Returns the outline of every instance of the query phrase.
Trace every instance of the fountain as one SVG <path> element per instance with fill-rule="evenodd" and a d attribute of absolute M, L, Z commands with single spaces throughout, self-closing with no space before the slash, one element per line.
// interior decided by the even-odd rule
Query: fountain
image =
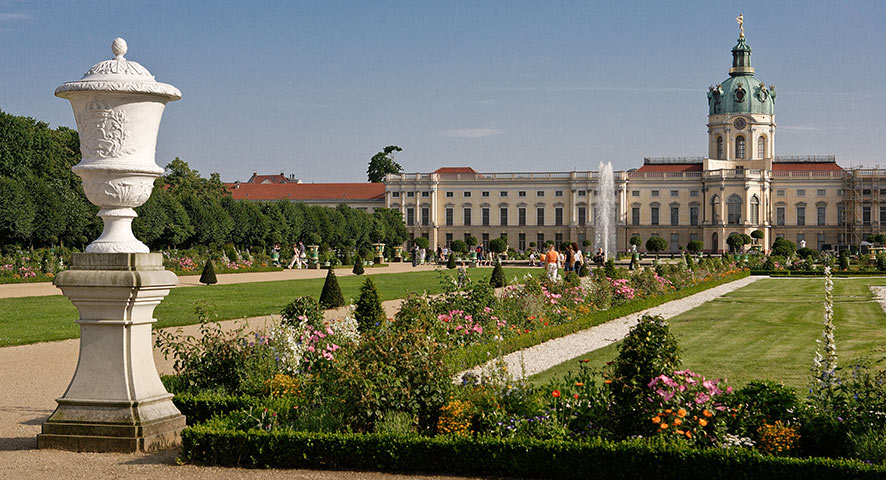
<path fill-rule="evenodd" d="M 599 174 L 598 193 L 595 200 L 596 204 L 595 235 L 594 247 L 595 251 L 602 248 L 606 259 L 615 253 L 616 243 L 616 221 L 614 176 L 611 161 L 605 164 L 601 162 L 599 166 Z"/>

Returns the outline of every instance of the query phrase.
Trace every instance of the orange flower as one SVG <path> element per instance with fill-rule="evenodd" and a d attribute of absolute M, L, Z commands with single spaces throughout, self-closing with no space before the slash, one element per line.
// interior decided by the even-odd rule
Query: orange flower
<path fill-rule="evenodd" d="M 690 431 L 686 431 L 685 434 L 687 438 L 692 438 L 692 435 Z"/>
<path fill-rule="evenodd" d="M 676 418 L 673 420 L 673 424 L 676 426 L 678 426 L 682 424 L 682 420 L 678 418 Z"/>
<path fill-rule="evenodd" d="M 661 422 L 661 418 L 660 417 L 656 415 L 657 416 L 652 417 L 651 421 L 656 424 L 660 423 Z"/>
<path fill-rule="evenodd" d="M 681 418 L 685 417 L 685 416 L 687 413 L 688 412 L 684 409 L 682 408 L 677 411 L 677 416 Z"/>
<path fill-rule="evenodd" d="M 709 417 L 713 416 L 713 413 L 705 409 L 703 412 L 702 412 L 705 417 Z"/>
<path fill-rule="evenodd" d="M 575 393 L 577 394 L 573 394 L 574 398 L 577 400 L 579 398 L 579 394 Z"/>
<path fill-rule="evenodd" d="M 580 382 L 576 382 L 575 385 L 576 386 L 584 386 L 584 383 Z"/>
<path fill-rule="evenodd" d="M 561 396 L 561 392 L 559 390 L 555 390 L 552 392 L 552 396 L 556 398 L 559 398 Z"/>
<path fill-rule="evenodd" d="M 707 424 L 708 423 L 707 420 L 703 419 L 700 419 L 698 423 L 703 427 L 705 427 Z"/>
<path fill-rule="evenodd" d="M 659 428 L 663 430 L 668 428 L 668 424 L 665 423 L 661 423 Z"/>
<path fill-rule="evenodd" d="M 610 384 L 613 382 L 610 380 L 604 380 L 604 383 L 606 384 Z"/>
<path fill-rule="evenodd" d="M 666 408 L 665 413 L 669 414 L 672 413 L 672 409 L 667 409 Z"/>
<path fill-rule="evenodd" d="M 676 433 L 680 435 L 683 435 L 685 432 L 682 430 L 676 429 L 678 430 L 675 430 Z"/>

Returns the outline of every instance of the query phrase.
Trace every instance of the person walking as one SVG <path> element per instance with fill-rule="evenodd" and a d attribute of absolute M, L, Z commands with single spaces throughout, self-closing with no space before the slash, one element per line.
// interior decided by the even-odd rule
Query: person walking
<path fill-rule="evenodd" d="M 572 243 L 572 248 L 574 252 L 574 264 L 573 268 L 576 273 L 580 272 L 581 268 L 584 263 L 583 255 L 581 250 L 576 242 Z"/>
<path fill-rule="evenodd" d="M 419 259 L 419 250 L 420 252 L 418 245 L 414 245 L 413 249 L 412 250 L 412 266 L 415 267 L 418 265 Z"/>
<path fill-rule="evenodd" d="M 568 245 L 565 251 L 565 271 L 570 272 L 574 270 L 575 254 L 572 245 Z"/>
<path fill-rule="evenodd" d="M 288 264 L 287 269 L 293 269 L 294 265 L 299 262 L 300 257 L 300 253 L 298 248 L 298 244 L 293 243 L 292 246 L 293 252 L 293 256 L 292 261 Z M 301 268 L 300 265 L 299 263 L 299 268 Z"/>
<path fill-rule="evenodd" d="M 560 254 L 555 249 L 553 244 L 550 244 L 547 252 L 544 256 L 544 260 L 547 276 L 551 282 L 555 282 L 559 280 L 559 273 L 558 271 Z"/>

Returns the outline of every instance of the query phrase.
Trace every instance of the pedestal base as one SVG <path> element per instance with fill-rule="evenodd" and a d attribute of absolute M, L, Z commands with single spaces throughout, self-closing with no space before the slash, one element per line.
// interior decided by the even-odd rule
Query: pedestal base
<path fill-rule="evenodd" d="M 165 390 L 154 364 L 151 330 L 153 310 L 177 283 L 175 275 L 163 269 L 161 254 L 130 254 L 85 253 L 74 255 L 70 270 L 60 273 L 54 282 L 79 310 L 81 334 L 78 365 L 70 384 L 62 397 L 57 399 L 58 407 L 42 427 L 42 433 L 38 435 L 38 447 L 95 452 L 125 452 L 152 451 L 173 448 L 180 444 L 180 432 L 185 426 L 185 418 L 172 402 L 172 395 Z"/>
<path fill-rule="evenodd" d="M 379 256 L 380 257 L 375 257 L 374 260 L 373 260 L 376 265 L 379 265 L 384 263 L 384 258 Z"/>

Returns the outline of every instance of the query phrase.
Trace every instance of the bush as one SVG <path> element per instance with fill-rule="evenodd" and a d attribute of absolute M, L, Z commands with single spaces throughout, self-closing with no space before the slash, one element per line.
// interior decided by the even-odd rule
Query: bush
<path fill-rule="evenodd" d="M 588 261 L 586 260 L 581 266 L 579 272 L 579 276 L 581 277 L 585 277 L 589 275 Z"/>
<path fill-rule="evenodd" d="M 354 265 L 352 271 L 352 273 L 356 275 L 360 275 L 364 274 L 364 269 L 362 256 L 356 256 L 354 260 Z"/>
<path fill-rule="evenodd" d="M 319 302 L 320 306 L 326 309 L 337 308 L 345 305 L 345 302 L 333 268 L 329 268 L 327 274 L 320 297 Z"/>
<path fill-rule="evenodd" d="M 805 247 L 797 250 L 796 254 L 803 259 L 810 259 L 814 261 L 818 261 L 820 259 L 820 255 L 818 251 L 811 248 Z"/>
<path fill-rule="evenodd" d="M 737 433 L 739 435 L 759 439 L 757 435 L 760 428 L 765 424 L 773 425 L 777 422 L 787 423 L 793 420 L 800 408 L 800 403 L 792 388 L 770 381 L 752 381 L 727 398 L 727 402 L 730 407 L 736 410 L 736 415 L 730 423 L 730 431 Z"/>
<path fill-rule="evenodd" d="M 489 243 L 489 250 L 494 253 L 498 254 L 502 253 L 506 251 L 508 246 L 506 239 L 500 237 L 492 240 Z"/>
<path fill-rule="evenodd" d="M 450 250 L 453 252 L 464 254 L 468 252 L 468 247 L 464 240 L 457 239 L 453 241 L 452 240 Z"/>
<path fill-rule="evenodd" d="M 447 261 L 446 265 L 448 269 L 455 269 L 457 265 L 456 264 L 455 254 L 451 252 Z"/>
<path fill-rule="evenodd" d="M 618 347 L 618 356 L 608 367 L 604 375 L 609 383 L 614 402 L 616 428 L 623 433 L 640 431 L 649 422 L 643 415 L 648 405 L 649 385 L 650 380 L 664 374 L 670 374 L 679 369 L 680 363 L 678 342 L 670 332 L 667 322 L 661 317 L 644 315 L 628 334 Z"/>
<path fill-rule="evenodd" d="M 772 246 L 771 254 L 774 255 L 781 256 L 789 258 L 795 253 L 796 249 L 796 245 L 792 242 L 781 237 L 777 237 L 774 242 Z"/>
<path fill-rule="evenodd" d="M 299 317 L 303 316 L 310 325 L 319 325 L 323 319 L 323 312 L 317 300 L 309 296 L 301 296 L 296 298 L 281 310 L 282 323 L 286 325 L 295 326 L 299 325 Z"/>
<path fill-rule="evenodd" d="M 656 236 L 652 236 L 647 240 L 646 244 L 646 248 L 649 252 L 656 253 L 666 250 L 668 245 L 666 240 L 660 237 Z"/>
<path fill-rule="evenodd" d="M 199 282 L 204 284 L 209 285 L 217 283 L 217 280 L 213 263 L 211 259 L 207 259 L 200 277 Z"/>
<path fill-rule="evenodd" d="M 590 472 L 605 472 L 608 480 L 653 478 L 663 480 L 725 478 L 799 480 L 814 478 L 883 478 L 886 468 L 851 460 L 779 458 L 761 455 L 746 449 L 692 449 L 680 445 L 645 439 L 616 442 L 596 438 L 578 441 L 510 439 L 487 437 L 469 437 L 456 435 L 431 437 L 417 435 L 318 433 L 291 431 L 269 432 L 256 429 L 248 432 L 231 430 L 222 420 L 186 429 L 182 434 L 182 459 L 187 462 L 209 465 L 267 468 L 316 468 L 346 470 L 369 470 L 404 473 L 440 473 L 477 476 L 572 479 L 588 478 Z"/>
<path fill-rule="evenodd" d="M 375 285 L 371 276 L 367 276 L 361 287 L 359 299 L 358 297 L 354 314 L 360 333 L 369 332 L 376 329 L 376 327 L 386 320 L 386 316 Z"/>
<path fill-rule="evenodd" d="M 490 285 L 494 288 L 500 288 L 505 286 L 506 282 L 503 270 L 500 262 L 496 262 L 495 266 L 492 272 L 490 279 Z"/>
<path fill-rule="evenodd" d="M 699 240 L 691 240 L 687 245 L 687 249 L 688 251 L 693 253 L 697 253 L 703 250 L 704 246 L 703 241 Z"/>

